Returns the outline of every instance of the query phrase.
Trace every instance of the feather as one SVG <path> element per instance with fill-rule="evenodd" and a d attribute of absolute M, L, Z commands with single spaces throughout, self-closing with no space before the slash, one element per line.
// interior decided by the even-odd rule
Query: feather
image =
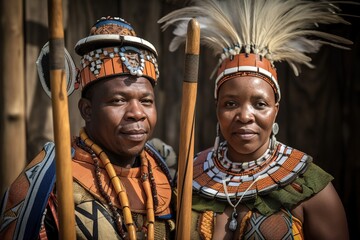
<path fill-rule="evenodd" d="M 318 52 L 322 45 L 329 45 L 337 48 L 348 49 L 347 45 L 352 44 L 348 39 L 332 34 L 320 31 L 318 26 L 328 24 L 350 24 L 341 17 L 346 14 L 340 14 L 341 9 L 335 3 L 358 4 L 350 1 L 331 1 L 283 0 L 193 0 L 190 6 L 173 11 L 158 21 L 163 31 L 172 25 L 176 26 L 173 32 L 175 36 L 169 47 L 171 51 L 175 51 L 186 39 L 187 22 L 195 16 L 200 24 L 201 32 L 201 43 L 212 49 L 216 55 L 230 56 L 238 53 L 237 49 L 241 49 L 241 52 L 254 53 L 267 57 L 270 61 L 279 62 L 284 61 L 288 63 L 297 76 L 300 71 L 300 64 L 313 68 L 311 58 L 306 54 Z"/>

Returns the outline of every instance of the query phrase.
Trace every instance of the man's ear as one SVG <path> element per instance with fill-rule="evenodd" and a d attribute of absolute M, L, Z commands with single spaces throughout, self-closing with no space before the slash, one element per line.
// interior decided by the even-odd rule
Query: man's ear
<path fill-rule="evenodd" d="M 92 110 L 91 101 L 85 98 L 81 98 L 78 103 L 78 107 L 81 115 L 85 122 L 89 122 L 91 120 Z"/>

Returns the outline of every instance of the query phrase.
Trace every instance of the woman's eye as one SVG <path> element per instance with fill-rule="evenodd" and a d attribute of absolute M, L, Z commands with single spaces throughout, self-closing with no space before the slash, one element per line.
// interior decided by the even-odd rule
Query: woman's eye
<path fill-rule="evenodd" d="M 226 101 L 224 105 L 229 108 L 237 106 L 236 105 L 236 103 L 232 101 L 228 101 L 227 103 Z"/>
<path fill-rule="evenodd" d="M 262 102 L 257 102 L 256 105 L 256 107 L 261 108 L 265 107 L 268 105 L 266 103 L 261 101 Z"/>

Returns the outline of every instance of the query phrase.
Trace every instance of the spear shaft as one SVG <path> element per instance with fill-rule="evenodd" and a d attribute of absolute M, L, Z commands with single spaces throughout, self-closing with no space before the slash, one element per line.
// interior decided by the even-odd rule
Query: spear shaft
<path fill-rule="evenodd" d="M 73 186 L 72 176 L 71 153 L 71 145 L 70 128 L 68 107 L 67 86 L 65 67 L 64 44 L 63 16 L 62 11 L 62 0 L 48 0 L 49 26 L 50 70 L 51 97 L 52 101 L 55 148 L 56 162 L 56 186 L 58 205 L 59 233 L 59 239 L 75 239 L 75 216 L 74 209 Z"/>
<path fill-rule="evenodd" d="M 176 239 L 190 239 L 191 223 L 192 186 L 193 170 L 194 144 L 195 111 L 197 91 L 198 68 L 200 45 L 200 28 L 196 19 L 191 19 L 188 24 L 185 54 L 185 71 L 182 89 L 182 99 L 180 123 L 180 137 L 179 152 L 178 175 L 177 217 L 176 222 Z"/>

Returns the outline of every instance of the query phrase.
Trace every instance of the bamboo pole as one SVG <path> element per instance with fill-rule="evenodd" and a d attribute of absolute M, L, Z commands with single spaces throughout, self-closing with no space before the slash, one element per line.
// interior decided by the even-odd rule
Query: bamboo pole
<path fill-rule="evenodd" d="M 200 29 L 196 18 L 189 21 L 187 33 L 185 56 L 185 73 L 183 82 L 181 111 L 180 124 L 179 162 L 178 165 L 178 187 L 177 208 L 176 231 L 176 239 L 190 239 L 191 223 L 192 186 L 193 172 L 194 142 L 195 114 L 195 110 L 197 91 L 198 68 L 200 45 Z"/>
<path fill-rule="evenodd" d="M 26 137 L 25 124 L 26 120 L 25 105 L 25 91 L 24 68 L 24 45 L 23 22 L 23 1 L 19 0 L 9 1 L 1 0 L 0 5 L 0 13 L 1 17 L 0 30 L 0 67 L 1 71 L 0 80 L 0 92 L 0 145 L 1 158 L 0 177 L 0 196 L 2 196 L 8 186 L 11 184 L 24 168 L 26 163 Z"/>
<path fill-rule="evenodd" d="M 59 230 L 60 239 L 75 239 L 75 217 L 74 208 L 73 187 L 72 176 L 71 153 L 71 145 L 70 128 L 68 107 L 67 86 L 65 68 L 64 43 L 63 17 L 62 14 L 62 0 L 48 0 L 49 22 L 49 32 L 50 38 L 49 42 L 50 52 L 50 78 L 53 114 L 54 135 L 56 160 L 56 185 L 58 204 Z"/>

